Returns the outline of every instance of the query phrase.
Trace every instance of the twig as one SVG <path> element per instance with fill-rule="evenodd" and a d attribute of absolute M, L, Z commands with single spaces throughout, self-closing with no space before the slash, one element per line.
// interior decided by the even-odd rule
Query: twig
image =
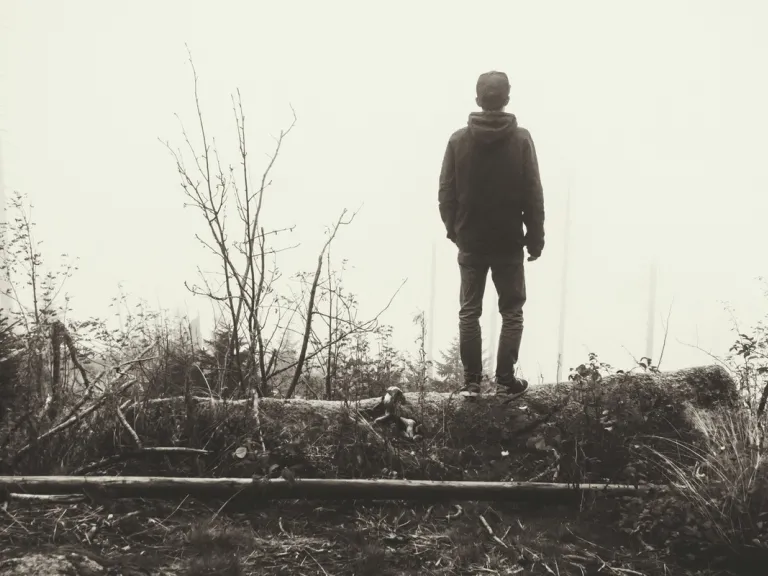
<path fill-rule="evenodd" d="M 488 523 L 481 514 L 479 517 L 482 524 L 488 533 L 490 537 L 500 545 L 505 548 L 509 547 L 505 542 L 496 536 Z"/>
<path fill-rule="evenodd" d="M 57 426 L 38 436 L 33 442 L 22 447 L 16 454 L 13 462 L 17 462 L 19 458 L 31 448 L 33 444 L 36 444 L 45 439 L 72 426 L 86 416 L 97 410 L 110 397 L 110 393 L 105 393 L 79 414 L 74 415 L 69 418 Z M 116 392 L 118 394 L 125 391 L 135 384 L 138 380 L 130 380 L 120 386 Z"/>
<path fill-rule="evenodd" d="M 263 452 L 266 453 L 267 451 L 262 433 L 260 418 L 259 405 L 259 398 L 258 394 L 254 394 L 253 402 L 253 406 L 256 422 L 257 427 L 257 431 Z"/>
<path fill-rule="evenodd" d="M 459 518 L 463 513 L 463 509 L 459 504 L 455 504 L 456 513 L 448 513 L 445 518 L 450 521 Z"/>
<path fill-rule="evenodd" d="M 196 448 L 178 447 L 144 447 L 139 450 L 130 451 L 106 457 L 99 461 L 80 467 L 72 473 L 75 475 L 83 475 L 93 471 L 133 457 L 140 457 L 149 454 L 182 455 L 209 455 L 210 451 Z"/>
<path fill-rule="evenodd" d="M 729 367 L 727 363 L 710 352 L 704 349 L 697 344 L 691 344 L 684 342 L 679 339 L 676 339 L 678 343 L 683 345 L 697 350 L 703 353 L 719 364 L 728 371 L 732 372 L 731 368 Z"/>
<path fill-rule="evenodd" d="M 198 363 L 193 363 L 193 367 L 197 369 L 204 381 L 208 389 L 211 402 L 214 399 L 212 390 L 209 383 L 207 378 L 201 369 Z"/>
<path fill-rule="evenodd" d="M 242 492 L 246 488 L 242 488 L 225 501 L 213 515 L 208 523 L 213 523 L 213 522 L 227 505 L 230 502 Z"/>
<path fill-rule="evenodd" d="M 670 305 L 667 316 L 666 321 L 664 324 L 664 336 L 663 341 L 662 348 L 660 352 L 659 360 L 657 361 L 656 368 L 659 369 L 661 368 L 661 364 L 663 359 L 669 332 L 669 322 L 671 315 L 672 307 L 674 303 L 674 298 Z"/>
<path fill-rule="evenodd" d="M 289 535 L 286 531 L 283 526 L 282 519 L 282 517 L 279 517 L 278 522 L 279 528 L 281 533 L 287 536 L 289 536 Z"/>
<path fill-rule="evenodd" d="M 327 576 L 328 576 L 328 573 L 324 568 L 314 557 L 310 552 L 305 550 L 305 551 L 310 558 L 314 561 L 323 573 Z"/>
<path fill-rule="evenodd" d="M 56 520 L 54 524 L 54 527 L 51 541 L 54 542 L 56 541 L 56 536 L 58 527 L 61 521 L 61 520 L 66 513 L 68 509 L 67 508 L 63 508 L 61 513 Z"/>
<path fill-rule="evenodd" d="M 340 335 L 335 338 L 332 342 L 328 342 L 322 346 L 307 354 L 305 361 L 309 360 L 321 354 L 325 349 L 338 344 L 353 335 L 370 330 L 375 326 L 379 319 L 389 308 L 397 295 L 405 284 L 407 280 L 404 280 L 393 294 L 387 304 L 371 319 L 363 323 L 361 323 L 345 331 L 341 331 Z M 293 362 L 276 370 L 270 375 L 273 379 L 277 375 L 292 369 L 298 364 L 298 360 Z"/>
<path fill-rule="evenodd" d="M 303 369 L 307 354 L 307 349 L 311 332 L 311 326 L 317 288 L 323 264 L 323 259 L 329 247 L 335 238 L 340 226 L 349 224 L 354 218 L 355 214 L 348 220 L 343 220 L 347 210 L 345 209 L 330 232 L 328 239 L 324 245 L 318 257 L 316 270 L 310 292 L 307 307 L 306 321 L 303 339 L 292 380 L 285 395 L 286 398 L 291 398 L 299 381 Z"/>
<path fill-rule="evenodd" d="M 11 519 L 12 523 L 18 524 L 27 534 L 31 533 L 29 529 L 28 529 L 20 522 L 9 512 L 4 508 L 0 508 L 0 512 L 1 511 Z"/>
<path fill-rule="evenodd" d="M 137 433 L 133 428 L 128 422 L 120 406 L 116 406 L 116 412 L 118 417 L 120 421 L 127 430 L 132 437 L 136 445 L 140 450 L 142 447 L 142 443 Z"/>
<path fill-rule="evenodd" d="M 552 576 L 557 576 L 555 572 L 544 562 L 542 562 L 542 565 L 548 573 L 554 575 Z"/>
<path fill-rule="evenodd" d="M 113 367 L 106 368 L 99 374 L 96 377 L 91 384 L 91 386 L 86 386 L 82 397 L 71 409 L 64 419 L 65 422 L 72 418 L 76 413 L 90 398 L 93 390 L 92 386 L 98 382 L 110 371 L 114 369 L 123 377 L 124 373 L 118 372 L 122 366 L 147 360 L 144 356 L 155 347 L 155 342 L 143 349 L 137 357 L 133 359 Z"/>
<path fill-rule="evenodd" d="M 608 550 L 608 549 L 595 543 L 588 540 L 574 533 L 570 528 L 571 527 L 566 526 L 566 530 L 573 536 L 579 540 L 580 540 L 596 548 L 603 548 L 604 550 Z"/>
<path fill-rule="evenodd" d="M 59 321 L 55 321 L 52 328 L 56 329 L 61 334 L 68 349 L 73 363 L 80 373 L 83 379 L 86 389 L 90 388 L 91 384 L 89 380 L 88 375 L 84 367 L 80 361 L 72 338 L 69 332 L 66 328 L 63 323 Z"/>

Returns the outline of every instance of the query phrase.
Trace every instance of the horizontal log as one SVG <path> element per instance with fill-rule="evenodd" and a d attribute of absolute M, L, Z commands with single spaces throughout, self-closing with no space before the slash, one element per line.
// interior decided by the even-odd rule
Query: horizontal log
<path fill-rule="evenodd" d="M 667 404 L 681 405 L 686 403 L 699 408 L 710 408 L 716 406 L 734 406 L 738 400 L 737 386 L 729 373 L 719 364 L 662 372 L 649 371 L 620 373 L 606 377 L 595 383 L 590 383 L 589 379 L 551 384 L 532 383 L 526 396 L 514 404 L 527 406 L 533 414 L 545 415 L 557 410 L 559 419 L 569 417 L 568 404 L 581 412 L 582 399 L 598 390 L 608 401 L 636 401 L 632 392 L 637 391 L 660 406 Z M 282 420 L 289 414 L 303 423 L 302 415 L 326 417 L 350 410 L 359 411 L 372 421 L 391 412 L 398 416 L 419 421 L 422 414 L 418 407 L 422 404 L 438 408 L 437 412 L 442 419 L 443 408 L 449 405 L 459 410 L 483 418 L 488 416 L 487 412 L 500 406 L 499 399 L 493 395 L 483 396 L 472 402 L 467 402 L 454 393 L 427 392 L 423 394 L 408 392 L 394 399 L 385 394 L 380 397 L 352 400 L 348 402 L 332 400 L 262 398 L 257 400 L 253 407 L 264 418 Z M 184 397 L 154 398 L 127 406 L 132 410 L 159 404 L 184 404 Z M 244 406 L 247 400 L 219 400 L 208 397 L 193 397 L 198 402 L 211 407 Z M 428 427 L 436 423 L 428 420 L 420 423 Z M 387 400 L 394 400 L 393 405 Z"/>
<path fill-rule="evenodd" d="M 64 503 L 76 503 L 81 502 L 86 498 L 81 494 L 40 494 L 18 493 L 9 493 L 9 500 L 26 501 L 61 504 Z"/>
<path fill-rule="evenodd" d="M 583 484 L 579 485 L 560 483 L 448 481 L 371 479 L 300 479 L 289 481 L 283 479 L 259 480 L 240 478 L 123 477 L 111 476 L 89 477 L 83 476 L 0 476 L 0 488 L 14 492 L 54 494 L 80 492 L 107 497 L 179 498 L 188 495 L 203 498 L 226 498 L 234 496 L 264 500 L 304 499 L 313 500 L 409 500 L 424 501 L 431 500 L 534 501 L 550 502 L 579 499 L 586 493 L 596 493 L 619 496 L 644 494 L 664 489 L 660 486 L 646 485 Z"/>
<path fill-rule="evenodd" d="M 132 438 L 113 439 L 114 431 L 104 425 L 72 459 L 66 447 L 72 442 L 83 442 L 82 429 L 67 422 L 40 436 L 35 453 L 56 463 L 66 461 L 66 470 L 76 475 L 120 462 L 123 475 L 164 474 L 186 476 L 220 475 L 230 477 L 266 476 L 274 469 L 302 467 L 299 473 L 305 478 L 377 478 L 387 469 L 397 470 L 401 478 L 440 480 L 531 480 L 611 482 L 666 482 L 637 450 L 670 450 L 669 439 L 686 442 L 700 438 L 688 409 L 735 406 L 738 400 L 737 385 L 725 369 L 715 365 L 665 372 L 639 371 L 593 380 L 589 376 L 565 383 L 532 385 L 525 397 L 508 404 L 490 396 L 467 402 L 455 394 L 390 391 L 379 397 L 347 402 L 318 400 L 266 398 L 231 402 L 200 398 L 192 415 L 182 398 L 156 399 L 132 404 L 134 399 L 125 400 L 120 407 L 134 411 L 128 417 L 145 447 L 161 446 L 178 435 L 177 424 L 192 416 L 197 430 L 205 435 L 203 446 L 211 453 L 151 466 L 124 459 L 120 447 Z M 49 454 L 45 438 L 60 433 L 59 447 Z M 107 457 L 93 447 L 111 445 L 122 455 Z M 178 442 L 193 445 L 198 439 L 183 437 Z M 27 471 L 17 466 L 16 473 Z"/>

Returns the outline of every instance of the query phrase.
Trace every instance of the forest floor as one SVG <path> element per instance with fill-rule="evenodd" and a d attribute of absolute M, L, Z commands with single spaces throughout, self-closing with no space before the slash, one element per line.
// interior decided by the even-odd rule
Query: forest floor
<path fill-rule="evenodd" d="M 246 510 L 230 510 L 222 503 L 205 503 L 187 498 L 176 502 L 138 499 L 69 504 L 12 503 L 0 518 L 0 574 L 35 574 L 27 567 L 13 573 L 11 558 L 39 553 L 44 556 L 59 555 L 73 576 L 95 576 L 99 574 L 190 576 L 217 575 L 405 575 L 516 574 L 648 576 L 655 575 L 723 575 L 729 572 L 683 566 L 693 558 L 671 558 L 619 530 L 614 522 L 620 502 L 606 498 L 578 506 L 527 507 L 521 504 L 464 502 L 439 504 L 284 501 Z"/>

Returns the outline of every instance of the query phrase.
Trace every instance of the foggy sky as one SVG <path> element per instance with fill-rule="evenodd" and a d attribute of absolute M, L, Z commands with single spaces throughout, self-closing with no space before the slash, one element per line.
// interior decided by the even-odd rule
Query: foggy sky
<path fill-rule="evenodd" d="M 269 228 L 297 227 L 279 242 L 301 246 L 279 256 L 285 274 L 312 269 L 326 229 L 344 208 L 361 210 L 353 225 L 342 230 L 332 250 L 333 262 L 350 261 L 345 286 L 358 294 L 364 316 L 380 309 L 405 278 L 407 282 L 383 320 L 393 325 L 396 345 L 410 348 L 416 335 L 412 314 L 429 308 L 431 249 L 437 242 L 435 348 L 445 348 L 457 331 L 458 277 L 455 247 L 446 239 L 437 208 L 438 175 L 446 141 L 474 109 L 474 83 L 479 73 L 496 68 L 508 73 L 513 88 L 509 110 L 531 131 L 538 151 L 545 197 L 547 244 L 541 259 L 527 267 L 528 289 L 521 366 L 526 374 L 554 379 L 564 238 L 565 198 L 570 188 L 572 202 L 565 365 L 574 366 L 591 350 L 623 368 L 645 353 L 649 265 L 659 262 L 657 317 L 665 316 L 673 301 L 670 332 L 662 368 L 712 362 L 690 343 L 722 355 L 733 340 L 724 301 L 731 301 L 745 326 L 765 311 L 761 284 L 754 279 L 765 271 L 763 219 L 766 212 L 768 91 L 764 70 L 768 8 L 762 1 L 690 1 L 392 2 L 131 2 L 0 0 L 0 132 L 6 188 L 30 195 L 44 254 L 52 264 L 63 251 L 80 257 L 80 271 L 69 283 L 75 316 L 104 315 L 121 282 L 128 293 L 165 308 L 185 307 L 209 320 L 211 306 L 190 296 L 183 286 L 206 256 L 193 235 L 204 228 L 200 215 L 185 207 L 173 160 L 158 139 L 183 145 L 177 113 L 193 135 L 196 120 L 186 42 L 196 63 L 206 124 L 227 164 L 238 162 L 230 97 L 239 87 L 245 107 L 252 173 L 261 173 L 278 132 L 291 122 L 291 104 L 299 117 L 275 167 L 264 210 Z M 489 281 L 484 328 L 496 305 Z M 656 321 L 655 356 L 661 348 L 663 325 Z"/>

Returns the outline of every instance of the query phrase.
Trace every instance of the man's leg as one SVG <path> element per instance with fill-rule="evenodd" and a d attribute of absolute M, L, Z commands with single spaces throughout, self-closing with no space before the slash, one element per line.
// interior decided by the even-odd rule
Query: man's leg
<path fill-rule="evenodd" d="M 500 257 L 495 258 L 491 265 L 492 278 L 497 290 L 499 301 L 499 310 L 502 317 L 502 324 L 499 341 L 496 371 L 496 379 L 500 389 L 507 393 L 515 395 L 523 393 L 527 390 L 527 382 L 516 379 L 514 373 L 519 354 L 523 331 L 523 307 L 526 301 L 526 289 L 524 269 L 524 255 L 522 250 L 519 255 Z"/>
<path fill-rule="evenodd" d="M 458 258 L 461 279 L 459 323 L 459 340 L 460 354 L 464 372 L 464 386 L 461 391 L 462 396 L 478 396 L 482 377 L 482 340 L 480 322 L 484 293 L 489 265 L 485 258 L 474 255 L 460 252 Z"/>

